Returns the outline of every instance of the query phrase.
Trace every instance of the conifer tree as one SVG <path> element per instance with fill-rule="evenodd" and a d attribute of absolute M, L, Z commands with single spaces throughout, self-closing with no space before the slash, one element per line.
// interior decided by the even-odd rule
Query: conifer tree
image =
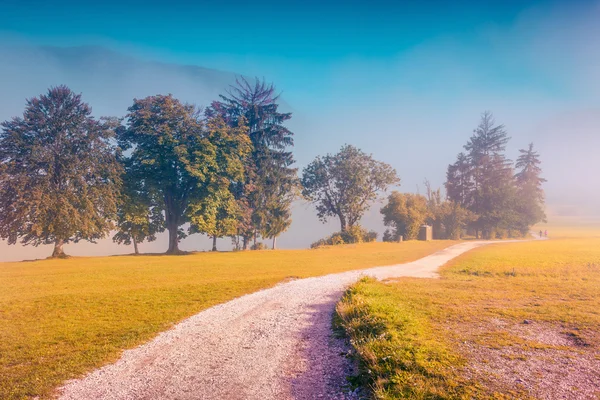
<path fill-rule="evenodd" d="M 527 149 L 523 149 L 519 150 L 520 154 L 516 163 L 516 168 L 518 171 L 515 176 L 517 186 L 518 230 L 525 236 L 531 226 L 546 219 L 544 208 L 544 192 L 542 186 L 546 179 L 541 177 L 542 171 L 540 167 L 541 162 L 538 154 L 534 149 L 533 143 L 530 143 Z"/>
<path fill-rule="evenodd" d="M 471 163 L 466 154 L 461 152 L 459 154 L 455 163 L 448 166 L 447 175 L 447 179 L 445 185 L 448 199 L 455 202 L 463 207 L 469 207 L 473 204 L 474 198 L 474 183 Z"/>
<path fill-rule="evenodd" d="M 113 226 L 112 221 L 115 217 L 119 195 L 121 169 L 115 155 L 113 124 L 106 121 L 99 121 L 93 118 L 90 106 L 82 101 L 81 95 L 75 94 L 66 86 L 51 87 L 46 94 L 27 100 L 24 115 L 2 123 L 0 134 L 0 237 L 13 245 L 18 241 L 25 245 L 55 244 L 52 257 L 65 257 L 64 244 L 85 240 L 93 242 L 106 236 Z"/>
<path fill-rule="evenodd" d="M 290 148 L 293 144 L 293 133 L 284 125 L 291 117 L 291 113 L 283 113 L 279 111 L 279 97 L 275 91 L 275 87 L 257 79 L 253 85 L 244 78 L 239 78 L 226 96 L 221 96 L 221 101 L 214 102 L 207 111 L 207 115 L 221 115 L 233 127 L 243 118 L 248 129 L 248 135 L 254 148 L 245 163 L 245 181 L 237 183 L 233 190 L 240 205 L 240 222 L 238 231 L 243 240 L 243 249 L 247 248 L 249 242 L 253 237 L 255 243 L 258 235 L 265 230 L 265 226 L 274 224 L 266 219 L 276 214 L 268 212 L 267 207 L 273 203 L 272 199 L 282 193 L 286 196 L 295 192 L 298 184 L 297 169 L 292 168 L 294 161 Z M 285 214 L 289 214 L 290 203 L 285 210 L 280 210 Z"/>
<path fill-rule="evenodd" d="M 478 237 L 480 233 L 486 238 L 509 235 L 516 229 L 524 234 L 529 230 L 530 226 L 544 219 L 542 183 L 546 181 L 540 177 L 539 158 L 532 145 L 526 150 L 522 150 L 516 164 L 518 171 L 515 176 L 512 163 L 505 156 L 505 149 L 509 138 L 503 125 L 496 125 L 492 113 L 484 112 L 479 125 L 465 146 L 466 153 L 460 153 L 456 162 L 448 166 L 446 186 L 448 199 L 453 203 L 469 211 L 468 215 L 463 213 L 460 209 L 456 209 L 456 215 L 464 215 Z"/>
<path fill-rule="evenodd" d="M 468 208 L 479 217 L 475 222 L 475 227 L 477 234 L 482 233 L 485 238 L 490 238 L 495 234 L 495 230 L 502 225 L 506 225 L 511 216 L 507 214 L 511 208 L 510 203 L 514 194 L 512 176 L 512 169 L 509 162 L 504 153 L 509 138 L 504 125 L 496 125 L 492 114 L 486 111 L 482 114 L 480 123 L 465 146 L 472 170 L 473 184 L 473 199 Z"/>

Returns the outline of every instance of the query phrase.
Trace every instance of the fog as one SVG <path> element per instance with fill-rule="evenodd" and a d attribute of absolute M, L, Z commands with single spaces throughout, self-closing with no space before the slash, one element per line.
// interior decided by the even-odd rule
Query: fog
<path fill-rule="evenodd" d="M 114 45 L 110 51 L 104 43 L 72 48 L 45 47 L 15 36 L 0 35 L 0 121 L 22 113 L 26 99 L 44 92 L 51 85 L 67 84 L 91 105 L 96 116 L 123 116 L 132 99 L 160 93 L 170 93 L 185 101 L 205 106 L 234 81 L 236 74 L 265 77 L 283 91 L 284 108 L 294 112 L 290 127 L 295 133 L 295 153 L 300 170 L 317 155 L 337 151 L 343 143 L 353 144 L 396 167 L 402 180 L 400 191 L 423 192 L 423 180 L 428 178 L 436 188 L 443 185 L 447 165 L 453 161 L 477 124 L 481 111 L 491 110 L 499 123 L 505 124 L 511 138 L 507 151 L 508 158 L 515 159 L 519 149 L 533 141 L 542 158 L 549 219 L 559 217 L 600 218 L 600 63 L 600 3 L 587 3 L 581 6 L 527 9 L 509 28 L 483 24 L 479 33 L 466 42 L 450 36 L 426 41 L 388 61 L 354 57 L 334 62 L 322 70 L 298 60 L 224 60 L 215 58 L 197 66 L 160 62 L 151 54 L 131 55 Z M 311 205 L 298 201 L 294 207 L 292 227 L 277 241 L 281 248 L 301 248 L 337 229 L 337 221 L 321 225 Z M 107 239 L 96 244 L 82 243 L 65 246 L 67 253 L 74 255 L 100 255 L 132 252 L 132 248 L 116 245 Z M 0 261 L 47 257 L 51 251 L 49 247 L 27 248 L 0 243 Z M 382 234 L 384 230 L 377 204 L 362 220 L 365 226 Z M 183 240 L 183 250 L 208 250 L 210 241 L 198 234 Z M 140 246 L 142 252 L 163 252 L 167 241 L 161 236 L 158 241 Z M 310 75 L 310 88 L 320 88 L 317 94 L 297 82 L 307 80 L 302 74 Z M 229 249 L 229 239 L 220 239 L 221 249 Z"/>

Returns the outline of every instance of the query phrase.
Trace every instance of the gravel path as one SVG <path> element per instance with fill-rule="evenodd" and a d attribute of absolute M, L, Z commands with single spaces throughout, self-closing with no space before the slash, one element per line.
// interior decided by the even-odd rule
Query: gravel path
<path fill-rule="evenodd" d="M 381 279 L 404 276 L 419 277 L 434 277 L 438 268 L 456 256 L 490 242 L 473 241 L 458 244 L 416 261 L 394 266 L 373 268 L 293 281 L 241 297 L 198 313 L 159 335 L 153 341 L 134 349 L 125 351 L 117 362 L 92 372 L 84 378 L 67 382 L 59 391 L 61 399 L 247 399 L 338 399 L 353 398 L 345 386 L 346 376 L 352 373 L 353 365 L 341 354 L 348 350 L 342 340 L 333 338 L 331 334 L 331 317 L 336 304 L 346 287 L 366 274 Z"/>

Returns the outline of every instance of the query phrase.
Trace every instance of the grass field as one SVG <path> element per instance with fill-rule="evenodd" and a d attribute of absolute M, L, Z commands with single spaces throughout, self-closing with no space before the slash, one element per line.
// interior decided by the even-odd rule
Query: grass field
<path fill-rule="evenodd" d="M 452 242 L 413 242 L 400 244 L 377 243 L 350 245 L 312 250 L 221 253 L 200 253 L 182 256 L 124 256 L 51 260 L 0 264 L 0 399 L 13 399 L 39 396 L 46 397 L 62 382 L 118 358 L 121 350 L 144 342 L 181 320 L 211 306 L 272 285 L 287 279 L 314 276 L 380 265 L 388 265 L 417 259 L 452 244 Z"/>
<path fill-rule="evenodd" d="M 338 322 L 350 336 L 361 365 L 358 383 L 370 387 L 374 398 L 382 399 L 558 398 L 596 398 L 600 394 L 600 230 L 553 227 L 554 237 L 547 241 L 490 245 L 462 255 L 441 269 L 441 279 L 399 279 L 382 283 L 367 279 L 350 288 L 338 306 Z"/>

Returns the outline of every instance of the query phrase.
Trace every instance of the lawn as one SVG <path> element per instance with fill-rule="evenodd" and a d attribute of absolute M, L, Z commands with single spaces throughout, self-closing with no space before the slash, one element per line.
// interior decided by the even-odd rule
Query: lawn
<path fill-rule="evenodd" d="M 232 253 L 199 253 L 182 256 L 125 256 L 44 260 L 32 262 L 0 263 L 0 399 L 10 399 L 51 396 L 52 390 L 65 380 L 79 376 L 87 371 L 117 359 L 122 350 L 141 344 L 181 320 L 211 306 L 289 279 L 321 275 L 374 266 L 387 265 L 415 260 L 452 244 L 443 242 L 415 242 L 398 244 L 376 243 L 332 247 L 313 250 L 236 252 Z"/>
<path fill-rule="evenodd" d="M 367 279 L 351 287 L 338 305 L 337 321 L 349 334 L 361 366 L 357 382 L 368 388 L 375 399 L 566 398 L 595 398 L 600 395 L 600 254 L 600 230 L 554 227 L 550 232 L 552 240 L 521 243 L 494 244 L 474 250 L 453 260 L 441 269 L 441 279 L 397 279 L 382 283 Z"/>

